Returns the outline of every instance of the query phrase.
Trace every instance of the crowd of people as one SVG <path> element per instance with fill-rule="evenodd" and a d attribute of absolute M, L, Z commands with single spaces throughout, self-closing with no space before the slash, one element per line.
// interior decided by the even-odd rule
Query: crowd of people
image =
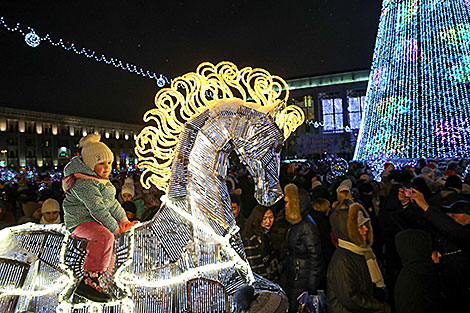
<path fill-rule="evenodd" d="M 278 284 L 286 291 L 287 299 L 283 305 L 291 312 L 307 309 L 297 299 L 303 295 L 325 294 L 329 312 L 463 312 L 470 296 L 470 176 L 465 171 L 468 165 L 466 160 L 420 160 L 416 165 L 397 168 L 391 163 L 386 163 L 379 181 L 373 178 L 371 169 L 362 163 L 350 162 L 345 172 L 332 178 L 328 162 L 311 161 L 282 163 L 280 178 L 285 197 L 270 208 L 257 204 L 253 196 L 254 182 L 248 171 L 236 162 L 231 164 L 227 184 L 232 201 L 233 213 L 243 241 L 247 258 L 254 272 Z M 46 176 L 32 178 L 20 173 L 13 181 L 1 181 L 0 228 L 31 222 L 44 224 L 65 223 L 70 231 L 86 238 L 89 228 L 106 228 L 106 234 L 116 234 L 127 229 L 139 221 L 148 221 L 159 211 L 161 191 L 155 188 L 148 190 L 143 189 L 139 181 L 139 171 L 124 171 L 111 173 L 112 152 L 97 138 L 82 141 L 82 155 L 73 159 L 65 169 L 64 180 L 48 180 Z M 102 248 L 107 243 L 98 243 L 98 249 L 91 247 L 89 253 L 100 258 L 94 266 L 90 260 L 85 295 L 101 302 L 108 300 L 107 295 L 95 283 L 105 267 Z M 115 203 L 117 209 L 111 213 L 112 218 L 95 221 L 100 212 L 102 200 Z M 75 215 L 80 209 L 85 212 L 83 216 Z M 92 200 L 83 201 L 83 195 Z M 270 298 L 267 294 L 259 299 Z"/>
<path fill-rule="evenodd" d="M 229 184 L 235 218 L 240 229 L 248 260 L 256 273 L 281 285 L 287 293 L 289 312 L 308 311 L 304 303 L 299 303 L 298 298 L 306 294 L 313 295 L 326 293 L 328 312 L 467 312 L 470 292 L 470 176 L 466 171 L 468 160 L 421 160 L 413 166 L 396 167 L 390 163 L 385 164 L 379 179 L 374 179 L 371 169 L 362 163 L 350 162 L 346 172 L 332 179 L 330 169 L 324 162 L 298 162 L 284 163 L 281 168 L 281 183 L 286 197 L 271 208 L 256 205 L 251 195 L 250 177 L 243 168 L 231 170 Z"/>

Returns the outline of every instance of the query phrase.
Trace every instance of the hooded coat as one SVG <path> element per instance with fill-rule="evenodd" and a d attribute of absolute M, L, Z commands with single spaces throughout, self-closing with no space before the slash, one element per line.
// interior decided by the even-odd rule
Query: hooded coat
<path fill-rule="evenodd" d="M 308 215 L 310 203 L 309 194 L 303 189 L 298 190 L 294 184 L 288 184 L 285 189 L 285 196 L 289 199 L 288 206 L 286 210 L 286 219 L 291 225 L 288 231 L 286 239 L 287 255 L 287 293 L 289 300 L 290 310 L 294 310 L 297 306 L 297 297 L 305 291 L 312 293 L 316 293 L 324 273 L 323 260 L 321 250 L 321 244 L 319 231 L 317 226 L 310 216 Z"/>
<path fill-rule="evenodd" d="M 82 161 L 81 157 L 78 156 L 73 158 L 66 166 L 64 170 L 65 182 L 70 180 L 74 182 L 67 187 L 66 196 L 63 202 L 64 218 L 65 225 L 67 229 L 72 230 L 82 223 L 89 222 L 98 222 L 112 232 L 118 228 L 118 221 L 126 217 L 126 213 L 115 197 L 116 190 L 113 184 L 108 180 L 97 177 L 96 173 L 92 170 Z M 78 176 L 87 178 L 79 178 Z"/>
<path fill-rule="evenodd" d="M 361 312 L 390 312 L 390 307 L 385 301 L 376 299 L 377 291 L 377 287 L 372 281 L 366 261 L 365 257 L 342 247 L 337 247 L 328 266 L 327 275 L 327 284 L 328 288 L 327 297 L 329 313 Z M 359 204 L 356 203 L 351 205 L 349 209 L 340 209 L 336 210 L 331 214 L 330 219 L 332 230 L 336 237 L 362 247 L 372 246 L 373 240 L 372 229 L 370 221 L 366 221 L 366 225 L 369 229 L 367 241 L 363 240 L 359 232 L 357 220 L 360 209 L 364 216 L 368 217 L 366 210 Z"/>
<path fill-rule="evenodd" d="M 24 215 L 19 219 L 18 224 L 22 224 L 30 222 L 37 223 L 39 223 L 39 219 L 36 219 L 33 215 L 35 211 L 41 207 L 42 206 L 38 203 L 33 201 L 28 201 L 22 205 L 22 207 Z"/>
<path fill-rule="evenodd" d="M 439 291 L 439 283 L 438 279 L 431 256 L 432 250 L 432 242 L 430 234 L 422 230 L 408 229 L 398 233 L 395 239 L 397 251 L 400 256 L 403 266 L 398 276 L 394 289 L 394 297 L 396 313 L 435 313 L 442 312 L 442 306 L 443 300 Z"/>

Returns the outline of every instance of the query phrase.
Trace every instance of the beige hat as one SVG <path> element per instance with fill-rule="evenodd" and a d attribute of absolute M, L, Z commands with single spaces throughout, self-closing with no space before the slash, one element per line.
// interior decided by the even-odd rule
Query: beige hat
<path fill-rule="evenodd" d="M 84 163 L 92 170 L 94 170 L 95 165 L 102 162 L 107 161 L 114 161 L 114 156 L 112 151 L 104 143 L 100 142 L 101 136 L 96 134 L 90 134 L 81 139 L 79 145 L 82 149 L 81 152 L 81 156 Z"/>
<path fill-rule="evenodd" d="M 340 185 L 336 190 L 337 193 L 344 191 L 346 191 L 350 192 L 350 188 L 346 185 Z"/>
<path fill-rule="evenodd" d="M 135 186 L 133 184 L 127 183 L 123 185 L 121 189 L 121 195 L 128 194 L 130 194 L 133 198 L 135 195 Z"/>
<path fill-rule="evenodd" d="M 49 198 L 43 202 L 41 209 L 41 213 L 50 212 L 56 212 L 60 211 L 60 205 L 57 200 L 56 200 L 52 198 Z"/>

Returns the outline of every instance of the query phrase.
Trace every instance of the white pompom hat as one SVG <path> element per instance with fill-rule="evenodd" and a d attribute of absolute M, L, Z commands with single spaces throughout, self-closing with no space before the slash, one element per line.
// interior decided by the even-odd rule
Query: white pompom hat
<path fill-rule="evenodd" d="M 100 162 L 109 161 L 114 162 L 114 157 L 113 153 L 105 143 L 100 142 L 101 136 L 96 134 L 90 134 L 80 139 L 79 145 L 82 149 L 81 152 L 81 156 L 84 163 L 92 170 L 94 170 L 95 165 Z"/>

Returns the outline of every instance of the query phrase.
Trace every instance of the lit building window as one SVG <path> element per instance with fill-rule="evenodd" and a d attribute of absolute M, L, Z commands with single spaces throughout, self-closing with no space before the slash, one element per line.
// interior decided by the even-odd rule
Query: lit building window
<path fill-rule="evenodd" d="M 36 122 L 36 133 L 38 134 L 42 134 L 43 130 L 43 126 L 42 123 L 38 122 L 37 124 Z"/>
<path fill-rule="evenodd" d="M 322 111 L 323 121 L 324 125 L 323 128 L 323 132 L 335 132 L 335 133 L 344 131 L 343 120 L 343 107 L 342 100 L 339 96 L 330 94 L 320 94 L 320 100 Z"/>
<path fill-rule="evenodd" d="M 360 127 L 363 115 L 363 111 L 366 97 L 364 96 L 348 96 L 348 113 L 350 125 L 351 130 L 352 129 L 359 129 Z"/>

